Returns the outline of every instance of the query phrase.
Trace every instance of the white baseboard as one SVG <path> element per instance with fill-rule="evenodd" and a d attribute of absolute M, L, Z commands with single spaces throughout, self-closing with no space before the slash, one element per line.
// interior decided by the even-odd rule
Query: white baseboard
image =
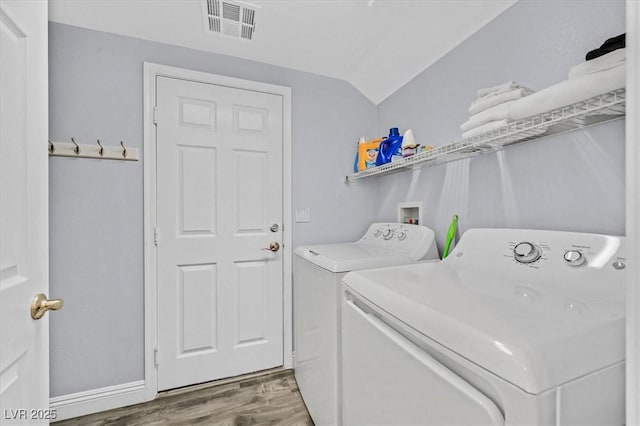
<path fill-rule="evenodd" d="M 132 382 L 81 392 L 50 398 L 50 408 L 56 410 L 57 417 L 56 420 L 62 420 L 135 404 L 144 402 L 148 400 L 146 396 L 144 380 Z"/>

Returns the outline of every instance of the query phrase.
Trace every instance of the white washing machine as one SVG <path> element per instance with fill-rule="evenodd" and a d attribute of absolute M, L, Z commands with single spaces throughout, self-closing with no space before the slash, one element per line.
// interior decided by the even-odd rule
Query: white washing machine
<path fill-rule="evenodd" d="M 316 426 L 340 424 L 341 418 L 340 403 L 340 370 L 341 278 L 349 271 L 411 263 L 425 259 L 439 259 L 433 231 L 425 226 L 393 223 L 377 223 L 370 226 L 362 238 L 351 243 L 318 245 L 298 247 L 295 251 L 294 262 L 294 323 L 295 377 L 306 405 Z"/>
<path fill-rule="evenodd" d="M 467 231 L 451 254 L 443 262 L 419 264 L 350 273 L 344 277 L 342 353 L 343 381 L 343 425 L 568 425 L 624 425 L 625 374 L 624 239 L 620 237 L 562 232 L 507 229 L 476 229 Z"/>

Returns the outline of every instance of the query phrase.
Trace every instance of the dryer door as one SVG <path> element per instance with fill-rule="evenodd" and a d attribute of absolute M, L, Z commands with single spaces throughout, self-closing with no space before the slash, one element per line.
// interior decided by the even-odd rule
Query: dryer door
<path fill-rule="evenodd" d="M 492 425 L 504 425 L 504 417 L 495 404 L 475 388 L 434 359 L 372 314 L 366 313 L 352 301 L 343 302 L 343 325 L 342 346 L 343 368 L 343 425 L 421 425 L 428 424 L 465 426 Z"/>

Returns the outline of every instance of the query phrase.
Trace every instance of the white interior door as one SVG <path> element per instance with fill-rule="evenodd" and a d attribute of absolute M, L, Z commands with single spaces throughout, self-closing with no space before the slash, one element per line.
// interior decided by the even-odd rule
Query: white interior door
<path fill-rule="evenodd" d="M 163 390 L 283 365 L 283 278 L 282 251 L 276 246 L 282 244 L 282 169 L 283 111 L 282 96 L 166 77 L 156 77 L 157 222 L 158 342 L 158 389 Z"/>
<path fill-rule="evenodd" d="M 48 292 L 48 161 L 46 149 L 48 129 L 47 24 L 47 3 L 43 1 L 26 2 L 0 1 L 0 332 L 0 424 L 45 424 L 54 416 L 49 410 L 48 321 L 47 316 L 37 321 L 31 318 L 30 306 L 36 294 Z"/>

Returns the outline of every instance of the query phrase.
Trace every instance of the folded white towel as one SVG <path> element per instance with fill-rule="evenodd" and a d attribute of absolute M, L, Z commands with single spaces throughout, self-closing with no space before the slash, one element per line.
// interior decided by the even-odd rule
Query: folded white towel
<path fill-rule="evenodd" d="M 525 98 L 520 98 L 522 99 L 508 101 L 495 106 L 473 115 L 464 123 L 459 128 L 464 132 L 480 126 L 491 121 L 500 120 L 509 118 L 509 108 L 511 104 Z"/>
<path fill-rule="evenodd" d="M 507 125 L 508 121 L 506 118 L 501 120 L 497 120 L 491 121 L 482 125 L 469 130 L 463 133 L 462 136 L 463 139 L 468 138 L 488 132 L 499 128 Z"/>
<path fill-rule="evenodd" d="M 625 87 L 625 64 L 621 63 L 613 68 L 577 77 L 548 87 L 529 96 L 508 102 L 508 110 L 507 118 L 514 120 L 518 120 L 552 110 L 594 97 L 611 91 Z"/>
<path fill-rule="evenodd" d="M 513 81 L 509 81 L 502 84 L 495 86 L 486 88 L 478 89 L 477 94 L 477 99 L 487 96 L 495 95 L 503 93 L 508 92 L 515 89 L 524 88 L 526 89 L 526 87 L 522 86 L 518 83 Z"/>
<path fill-rule="evenodd" d="M 573 79 L 584 75 L 602 71 L 615 67 L 626 61 L 626 48 L 618 49 L 602 56 L 579 64 L 571 68 L 568 75 L 569 79 Z"/>
<path fill-rule="evenodd" d="M 469 112 L 472 114 L 476 114 L 504 102 L 521 98 L 530 94 L 533 92 L 525 88 L 518 88 L 503 93 L 482 97 L 473 102 L 469 108 Z"/>

